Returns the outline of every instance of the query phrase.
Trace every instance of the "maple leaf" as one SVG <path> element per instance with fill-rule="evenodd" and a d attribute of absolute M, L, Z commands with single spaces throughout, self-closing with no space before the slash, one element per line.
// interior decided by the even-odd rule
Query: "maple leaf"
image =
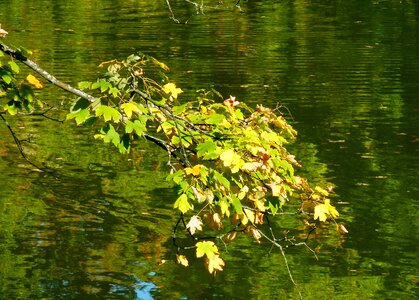
<path fill-rule="evenodd" d="M 281 196 L 283 194 L 284 190 L 284 189 L 283 185 L 279 184 L 279 185 L 275 182 L 266 185 L 269 186 L 271 188 L 272 192 L 272 196 L 277 197 Z"/>
<path fill-rule="evenodd" d="M 179 94 L 183 92 L 182 89 L 175 87 L 177 86 L 173 83 L 167 83 L 167 84 L 163 86 L 163 91 L 168 94 L 171 94 L 173 98 L 177 99 L 178 95 Z"/>
<path fill-rule="evenodd" d="M 186 226 L 187 230 L 188 228 L 190 232 L 193 236 L 197 230 L 201 231 L 202 229 L 202 224 L 203 224 L 199 216 L 193 215 L 190 220 Z"/>
<path fill-rule="evenodd" d="M 186 176 L 187 175 L 193 174 L 191 175 L 196 176 L 200 175 L 200 171 L 202 166 L 201 164 L 199 164 L 195 165 L 193 168 L 187 167 L 185 169 Z"/>
<path fill-rule="evenodd" d="M 235 100 L 235 96 L 232 96 L 230 95 L 229 99 L 224 100 L 223 104 L 230 107 L 234 107 L 237 106 L 240 102 Z"/>
<path fill-rule="evenodd" d="M 339 214 L 335 207 L 330 204 L 330 200 L 329 199 L 325 199 L 323 204 L 316 205 L 314 209 L 314 219 L 320 219 L 318 220 L 322 222 L 326 221 L 327 217 L 327 215 L 329 215 L 333 218 L 335 218 L 340 215 Z"/>
<path fill-rule="evenodd" d="M 205 241 L 201 242 L 197 242 L 196 245 L 196 255 L 198 258 L 203 256 L 206 255 L 209 259 L 213 257 L 217 254 L 218 254 L 218 249 L 214 242 L 210 241 Z"/>
<path fill-rule="evenodd" d="M 258 229 L 257 229 L 253 227 L 247 227 L 246 232 L 250 235 L 259 243 L 260 243 L 260 240 L 262 236 L 261 235 Z"/>
<path fill-rule="evenodd" d="M 38 80 L 35 76 L 31 75 L 28 75 L 26 78 L 27 82 L 34 86 L 35 88 L 42 89 L 43 87 L 43 86 L 42 82 Z"/>
<path fill-rule="evenodd" d="M 182 265 L 186 267 L 189 266 L 189 263 L 187 259 L 184 255 L 177 254 L 176 256 L 177 258 L 177 262 Z"/>
<path fill-rule="evenodd" d="M 225 264 L 225 262 L 221 259 L 219 255 L 215 255 L 207 260 L 207 265 L 209 273 L 216 273 L 216 271 L 223 271 L 223 267 Z"/>
<path fill-rule="evenodd" d="M 0 38 L 4 38 L 8 33 L 7 31 L 1 28 L 1 23 L 0 26 Z"/>
<path fill-rule="evenodd" d="M 222 226 L 222 222 L 219 214 L 218 213 L 214 213 L 212 216 L 213 225 L 219 230 Z"/>

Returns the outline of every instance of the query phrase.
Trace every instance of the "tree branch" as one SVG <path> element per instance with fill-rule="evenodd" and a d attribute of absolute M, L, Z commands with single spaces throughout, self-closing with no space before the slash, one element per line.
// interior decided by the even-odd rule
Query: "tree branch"
<path fill-rule="evenodd" d="M 13 58 L 18 60 L 41 75 L 44 78 L 53 84 L 69 92 L 87 100 L 93 102 L 95 98 L 92 96 L 59 80 L 54 76 L 49 73 L 40 67 L 36 63 L 25 56 L 19 51 L 13 49 L 2 43 L 0 43 L 0 50 Z"/>

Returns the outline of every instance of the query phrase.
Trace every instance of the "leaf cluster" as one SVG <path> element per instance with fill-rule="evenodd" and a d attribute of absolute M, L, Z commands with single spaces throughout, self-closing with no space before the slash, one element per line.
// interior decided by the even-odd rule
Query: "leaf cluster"
<path fill-rule="evenodd" d="M 185 227 L 193 237 L 206 226 L 219 230 L 228 224 L 241 227 L 240 231 L 248 234 L 259 242 L 262 237 L 259 228 L 268 216 L 277 216 L 287 203 L 300 207 L 300 214 L 307 219 L 314 217 L 323 222 L 338 216 L 338 212 L 330 203 L 328 191 L 319 187 L 311 188 L 305 179 L 297 175 L 295 171 L 300 165 L 296 159 L 287 149 L 287 145 L 295 139 L 297 132 L 286 120 L 278 110 L 259 105 L 252 109 L 231 96 L 225 100 L 215 91 L 199 90 L 196 99 L 180 100 L 182 91 L 162 73 L 169 68 L 155 59 L 140 53 L 121 61 L 115 60 L 101 64 L 106 68 L 106 74 L 95 82 L 81 82 L 79 87 L 95 94 L 95 100 L 76 99 L 66 119 L 74 119 L 77 124 L 101 124 L 95 138 L 114 145 L 122 153 L 128 153 L 136 140 L 149 140 L 167 151 L 170 174 L 167 179 L 177 186 L 179 194 L 173 205 L 184 216 L 191 215 L 190 221 Z M 200 241 L 195 243 L 198 257 L 206 256 L 207 268 L 211 273 L 221 269 L 224 264 L 214 243 L 209 246 Z M 222 236 L 229 242 L 237 236 L 230 231 Z M 187 266 L 187 258 L 178 253 L 178 262 Z M 148 76 L 161 76 L 157 82 Z"/>
<path fill-rule="evenodd" d="M 6 112 L 11 115 L 16 115 L 19 111 L 24 110 L 31 113 L 36 105 L 43 108 L 43 103 L 35 98 L 35 92 L 34 90 L 43 88 L 43 83 L 36 78 L 35 76 L 30 74 L 23 80 L 19 78 L 20 68 L 16 61 L 8 57 L 6 58 L 1 50 L 0 53 L 0 112 Z"/>

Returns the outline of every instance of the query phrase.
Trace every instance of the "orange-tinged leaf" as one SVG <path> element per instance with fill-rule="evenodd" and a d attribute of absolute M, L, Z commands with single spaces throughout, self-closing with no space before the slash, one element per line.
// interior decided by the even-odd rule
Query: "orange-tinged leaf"
<path fill-rule="evenodd" d="M 30 74 L 26 77 L 26 81 L 32 85 L 36 88 L 41 89 L 43 88 L 43 85 L 41 81 L 40 81 L 34 76 Z"/>
<path fill-rule="evenodd" d="M 199 203 L 201 203 L 205 201 L 206 199 L 207 201 L 207 195 L 199 189 L 193 186 L 191 187 L 198 202 Z"/>
<path fill-rule="evenodd" d="M 193 216 L 192 216 L 190 220 L 186 226 L 187 230 L 188 228 L 190 232 L 193 236 L 197 230 L 201 231 L 202 229 L 202 224 L 203 224 L 199 216 L 195 215 Z"/>
<path fill-rule="evenodd" d="M 215 273 L 218 271 L 223 271 L 223 267 L 225 264 L 225 263 L 221 258 L 219 255 L 214 255 L 214 256 L 208 259 L 208 261 L 207 265 L 209 273 Z"/>
<path fill-rule="evenodd" d="M 220 216 L 218 213 L 214 213 L 212 216 L 212 219 L 214 224 L 217 229 L 220 229 L 222 226 L 222 224 Z"/>
<path fill-rule="evenodd" d="M 247 233 L 253 237 L 259 244 L 260 242 L 260 240 L 262 236 L 261 235 L 258 229 L 257 229 L 253 227 L 247 227 L 246 232 L 247 230 Z"/>
<path fill-rule="evenodd" d="M 202 166 L 201 164 L 198 164 L 196 165 L 192 168 L 189 167 L 185 168 L 185 173 L 188 175 L 192 174 L 192 175 L 196 176 L 200 175 L 200 171 Z"/>
<path fill-rule="evenodd" d="M 228 243 L 235 239 L 237 236 L 237 231 L 233 231 L 229 232 L 222 237 L 223 240 Z"/>
<path fill-rule="evenodd" d="M 272 196 L 277 197 L 281 196 L 282 195 L 284 191 L 284 187 L 282 185 L 278 184 L 275 182 L 271 183 L 273 184 L 266 184 L 271 188 L 272 192 Z"/>
<path fill-rule="evenodd" d="M 176 256 L 177 258 L 177 262 L 182 265 L 186 267 L 189 266 L 189 263 L 187 259 L 184 255 L 177 254 Z"/>
<path fill-rule="evenodd" d="M 338 227 L 338 231 L 342 234 L 347 234 L 349 233 L 345 226 L 343 224 L 339 224 Z"/>

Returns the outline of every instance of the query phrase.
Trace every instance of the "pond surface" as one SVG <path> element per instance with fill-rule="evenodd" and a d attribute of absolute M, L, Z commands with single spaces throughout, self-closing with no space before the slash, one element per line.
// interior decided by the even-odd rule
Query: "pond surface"
<path fill-rule="evenodd" d="M 170 77 L 187 92 L 182 96 L 186 98 L 196 89 L 214 87 L 226 96 L 233 95 L 250 105 L 261 103 L 267 106 L 285 105 L 288 109 L 285 114 L 300 133 L 293 150 L 302 161 L 304 174 L 314 180 L 327 181 L 334 185 L 340 200 L 337 206 L 350 233 L 342 238 L 328 238 L 328 233 L 319 234 L 320 243 L 314 245 L 319 261 L 302 248 L 287 252 L 291 269 L 305 299 L 412 299 L 418 296 L 419 193 L 419 7 L 415 1 L 306 1 L 241 1 L 241 9 L 234 8 L 235 1 L 204 1 L 204 14 L 197 15 L 195 7 L 185 1 L 171 1 L 175 17 L 187 25 L 174 23 L 165 1 L 126 1 L 104 0 L 36 1 L 0 0 L 0 23 L 9 33 L 5 43 L 35 49 L 34 60 L 62 80 L 74 85 L 80 80 L 93 80 L 100 71 L 97 66 L 100 62 L 117 58 L 121 59 L 138 50 L 155 56 L 171 67 Z M 38 173 L 21 158 L 6 127 L 0 125 L 0 299 L 298 299 L 298 294 L 290 281 L 280 253 L 267 254 L 269 249 L 243 237 L 228 247 L 225 271 L 213 276 L 208 274 L 200 261 L 193 261 L 188 269 L 175 264 L 175 251 L 171 239 L 173 227 L 177 220 L 172 208 L 176 193 L 164 182 L 166 170 L 164 153 L 148 145 L 134 151 L 129 157 L 120 155 L 111 148 L 93 140 L 91 130 L 34 116 L 9 120 L 22 138 L 30 138 L 31 142 L 23 145 L 30 160 L 54 170 L 53 174 Z M 71 99 L 54 88 L 47 87 L 40 96 L 56 105 L 62 118 Z"/>

